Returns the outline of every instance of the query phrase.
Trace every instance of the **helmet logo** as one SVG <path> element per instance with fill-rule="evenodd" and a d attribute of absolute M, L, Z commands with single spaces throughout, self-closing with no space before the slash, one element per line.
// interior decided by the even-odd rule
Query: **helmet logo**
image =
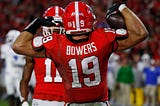
<path fill-rule="evenodd" d="M 68 27 L 72 27 L 72 25 L 73 27 L 72 22 L 68 22 Z"/>
<path fill-rule="evenodd" d="M 73 12 L 72 11 L 71 16 L 80 15 L 78 16 L 83 16 L 85 15 L 81 12 L 79 12 L 75 13 L 77 12 Z"/>
<path fill-rule="evenodd" d="M 68 27 L 71 27 L 76 28 L 76 26 L 75 21 L 71 21 L 73 22 L 69 21 L 68 23 Z M 84 27 L 85 26 L 84 21 L 85 20 L 80 20 L 79 25 L 81 26 L 79 27 Z"/>

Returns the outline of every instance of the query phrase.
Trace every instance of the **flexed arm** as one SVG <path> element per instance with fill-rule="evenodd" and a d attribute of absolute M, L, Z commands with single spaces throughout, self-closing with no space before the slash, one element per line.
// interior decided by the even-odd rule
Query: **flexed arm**
<path fill-rule="evenodd" d="M 38 52 L 34 51 L 33 47 L 32 46 L 32 41 L 37 30 L 42 26 L 54 26 L 55 24 L 50 21 L 50 20 L 42 18 L 37 18 L 31 22 L 24 30 L 25 31 L 22 31 L 14 43 L 13 42 L 12 48 L 16 53 L 29 56 L 36 57 L 45 57 L 45 50 L 44 50 L 40 52 Z"/>
<path fill-rule="evenodd" d="M 106 17 L 107 19 L 107 17 L 115 12 L 119 11 L 122 15 L 124 18 L 126 29 L 128 33 L 128 35 L 127 39 L 119 40 L 118 41 L 118 46 L 117 51 L 125 50 L 126 49 L 130 48 L 143 41 L 148 35 L 148 30 L 147 32 L 146 28 L 142 22 L 136 15 L 133 11 L 126 6 L 124 2 L 117 2 L 119 3 L 114 3 L 113 6 L 108 9 Z"/>
<path fill-rule="evenodd" d="M 135 13 L 134 13 L 128 8 L 123 4 L 119 7 L 119 9 L 123 16 L 125 20 L 126 25 L 128 33 L 129 34 L 127 39 L 119 41 L 118 42 L 118 50 L 124 50 L 132 47 L 146 39 L 147 35 L 148 37 L 148 32 L 146 28 L 142 22 L 136 15 Z"/>

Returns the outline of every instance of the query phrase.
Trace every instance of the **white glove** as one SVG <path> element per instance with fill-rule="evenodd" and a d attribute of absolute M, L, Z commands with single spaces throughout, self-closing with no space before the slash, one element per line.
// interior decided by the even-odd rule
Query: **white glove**
<path fill-rule="evenodd" d="M 22 104 L 22 106 L 29 106 L 29 103 L 26 101 L 25 100 Z"/>

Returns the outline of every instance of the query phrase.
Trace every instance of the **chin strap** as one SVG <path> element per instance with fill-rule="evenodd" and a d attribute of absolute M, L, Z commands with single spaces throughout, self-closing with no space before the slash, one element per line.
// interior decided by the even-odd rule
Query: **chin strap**
<path fill-rule="evenodd" d="M 71 37 L 74 36 L 81 36 L 81 34 L 77 35 L 66 34 L 67 40 L 68 38 L 71 42 L 75 43 L 79 43 L 84 42 L 89 40 L 89 37 L 90 33 L 85 34 L 88 36 L 87 38 L 78 40 L 75 40 Z"/>

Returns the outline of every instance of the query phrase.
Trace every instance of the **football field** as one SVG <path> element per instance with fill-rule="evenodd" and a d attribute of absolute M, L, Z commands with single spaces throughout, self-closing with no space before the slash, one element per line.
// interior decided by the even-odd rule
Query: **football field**
<path fill-rule="evenodd" d="M 0 100 L 0 106 L 8 106 L 8 101 L 6 100 Z"/>

